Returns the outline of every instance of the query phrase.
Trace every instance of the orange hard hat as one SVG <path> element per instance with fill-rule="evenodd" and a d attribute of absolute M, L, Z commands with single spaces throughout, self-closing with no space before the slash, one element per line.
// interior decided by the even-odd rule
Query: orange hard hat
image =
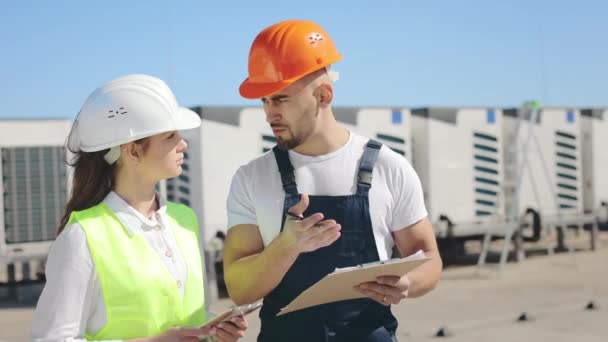
<path fill-rule="evenodd" d="M 239 89 L 241 96 L 250 99 L 262 98 L 283 89 L 304 76 L 339 61 L 342 57 L 332 40 L 322 27 L 312 21 L 296 20 L 286 20 L 268 27 L 259 33 L 252 44 L 249 55 L 248 70 L 248 77 L 241 85 Z"/>

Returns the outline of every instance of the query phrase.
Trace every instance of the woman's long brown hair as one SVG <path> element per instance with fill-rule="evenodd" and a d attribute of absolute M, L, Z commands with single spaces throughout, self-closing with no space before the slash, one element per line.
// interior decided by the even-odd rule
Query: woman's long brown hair
<path fill-rule="evenodd" d="M 100 203 L 114 187 L 114 171 L 116 167 L 116 163 L 108 164 L 103 157 L 109 150 L 105 150 L 96 152 L 71 151 L 75 156 L 69 161 L 65 160 L 69 166 L 73 167 L 73 179 L 70 199 L 68 201 L 58 229 L 58 235 L 64 229 L 69 219 L 72 212 L 86 209 L 94 206 Z"/>
<path fill-rule="evenodd" d="M 109 164 L 105 161 L 104 156 L 110 149 L 94 152 L 84 152 L 74 147 L 74 143 L 70 141 L 74 132 L 74 127 L 65 145 L 66 151 L 72 152 L 73 156 L 69 161 L 66 152 L 66 163 L 73 168 L 73 176 L 71 194 L 59 225 L 57 234 L 61 233 L 69 221 L 70 216 L 73 211 L 78 211 L 90 208 L 102 202 L 103 200 L 114 187 L 116 174 L 117 162 Z M 143 144 L 143 152 L 145 153 L 148 146 L 148 138 L 144 138 L 135 141 L 135 143 Z"/>

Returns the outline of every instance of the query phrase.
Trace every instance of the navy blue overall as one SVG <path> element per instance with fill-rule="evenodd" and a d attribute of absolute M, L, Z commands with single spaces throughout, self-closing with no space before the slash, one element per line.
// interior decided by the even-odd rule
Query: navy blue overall
<path fill-rule="evenodd" d="M 351 342 L 360 341 L 373 342 L 396 341 L 395 334 L 397 323 L 389 308 L 368 298 L 357 299 L 326 304 L 293 312 L 276 318 L 277 313 L 303 291 L 339 267 L 347 267 L 379 260 L 370 217 L 368 194 L 371 186 L 371 175 L 381 144 L 371 139 L 366 146 L 359 166 L 356 194 L 344 196 L 309 196 L 310 203 L 304 215 L 305 217 L 318 212 L 324 213 L 324 219 L 333 219 L 341 225 L 341 237 L 331 245 L 312 252 L 300 254 L 277 287 L 266 296 L 260 314 L 262 324 L 258 340 L 275 342 L 290 341 L 315 341 L 330 342 L 347 341 Z M 282 223 L 283 227 L 287 210 L 299 202 L 300 198 L 295 180 L 294 170 L 287 152 L 275 147 L 273 151 L 278 165 L 285 194 Z"/>

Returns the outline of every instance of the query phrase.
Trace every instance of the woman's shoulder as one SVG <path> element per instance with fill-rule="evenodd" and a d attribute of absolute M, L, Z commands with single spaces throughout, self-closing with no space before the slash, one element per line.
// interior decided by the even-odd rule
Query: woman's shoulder
<path fill-rule="evenodd" d="M 63 246 L 67 248 L 71 246 L 78 246 L 86 242 L 86 236 L 81 224 L 76 220 L 72 220 L 66 225 L 53 242 L 54 247 L 58 245 Z"/>
<path fill-rule="evenodd" d="M 68 224 L 56 238 L 51 245 L 48 256 L 48 262 L 52 264 L 56 262 L 58 263 L 58 267 L 64 267 L 72 262 L 74 262 L 81 266 L 92 265 L 91 256 L 87 242 L 85 233 L 82 227 L 78 221 L 73 222 Z"/>

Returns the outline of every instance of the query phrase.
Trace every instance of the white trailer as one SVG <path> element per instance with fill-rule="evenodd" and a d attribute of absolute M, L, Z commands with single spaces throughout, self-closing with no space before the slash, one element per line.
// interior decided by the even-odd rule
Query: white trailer
<path fill-rule="evenodd" d="M 408 109 L 400 108 L 378 108 L 334 107 L 334 113 L 337 120 L 345 127 L 353 132 L 366 137 L 374 139 L 384 144 L 396 152 L 404 156 L 408 161 L 412 162 L 411 126 L 412 126 L 411 114 Z"/>
<path fill-rule="evenodd" d="M 582 193 L 582 167 L 580 129 L 581 120 L 579 111 L 575 109 L 563 108 L 542 108 L 539 113 L 536 122 L 530 122 L 529 113 L 522 113 L 517 109 L 509 109 L 504 111 L 504 133 L 503 147 L 507 167 L 505 175 L 507 184 L 513 186 L 520 180 L 520 189 L 518 198 L 510 195 L 514 192 L 509 190 L 506 200 L 507 209 L 509 213 L 513 205 L 520 216 L 529 208 L 536 210 L 541 216 L 562 215 L 581 213 L 583 208 Z M 521 175 L 517 175 L 516 168 L 525 156 L 526 162 Z"/>
<path fill-rule="evenodd" d="M 600 217 L 603 222 L 608 222 L 608 152 L 605 150 L 608 145 L 608 109 L 598 109 L 587 109 L 581 111 L 581 120 L 582 148 L 584 196 L 583 201 L 583 207 L 585 212 L 595 212 L 599 210 Z"/>
<path fill-rule="evenodd" d="M 55 238 L 59 222 L 65 206 L 70 185 L 68 168 L 65 163 L 64 145 L 71 127 L 71 119 L 40 119 L 38 120 L 0 120 L 1 180 L 0 191 L 4 194 L 0 198 L 0 264 L 18 264 L 45 259 L 51 243 Z M 24 274 L 28 278 L 32 274 Z"/>
<path fill-rule="evenodd" d="M 484 227 L 478 222 L 494 222 L 504 217 L 503 190 L 501 110 L 492 108 L 421 108 L 412 110 L 413 158 L 415 168 L 421 180 L 426 204 L 430 219 L 435 223 L 446 218 L 455 225 L 450 235 L 457 236 L 482 235 Z M 438 237 L 445 237 L 447 228 L 440 224 L 435 224 Z"/>

